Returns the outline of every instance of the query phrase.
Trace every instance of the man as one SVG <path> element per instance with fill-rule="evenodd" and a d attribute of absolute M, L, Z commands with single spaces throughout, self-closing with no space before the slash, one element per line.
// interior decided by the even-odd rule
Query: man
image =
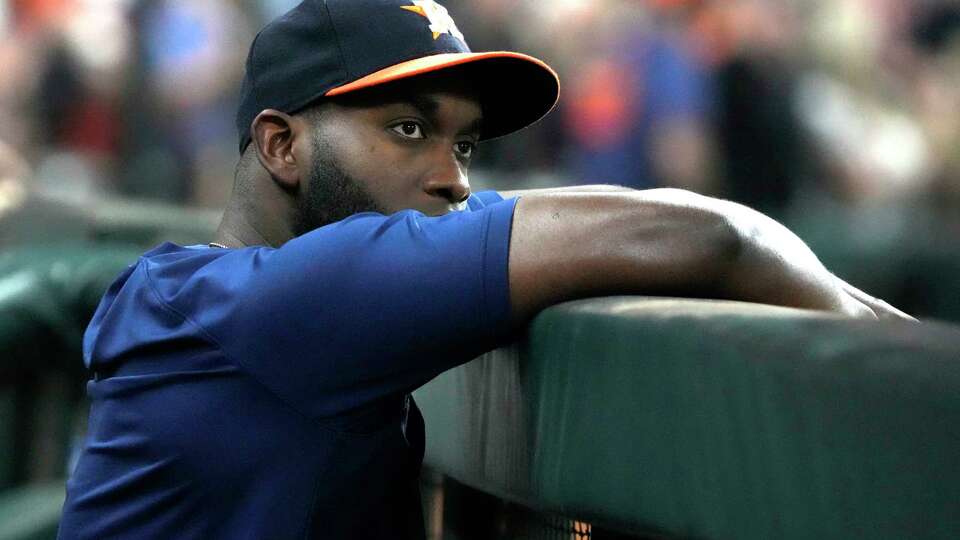
<path fill-rule="evenodd" d="M 471 54 L 447 11 L 431 0 L 307 0 L 260 32 L 251 48 L 238 116 L 241 155 L 231 200 L 212 245 L 183 247 L 166 243 L 145 254 L 110 286 L 84 337 L 84 358 L 92 372 L 89 434 L 68 490 L 60 538 L 423 538 L 417 479 L 424 447 L 422 419 L 409 393 L 436 375 L 502 343 L 541 308 L 572 298 L 621 293 L 710 296 L 829 310 L 856 316 L 901 315 L 832 276 L 797 238 L 777 224 L 745 208 L 676 190 L 637 191 L 608 187 L 471 195 L 467 172 L 478 140 L 503 135 L 535 121 L 552 107 L 558 95 L 557 77 L 543 62 L 515 53 Z"/>

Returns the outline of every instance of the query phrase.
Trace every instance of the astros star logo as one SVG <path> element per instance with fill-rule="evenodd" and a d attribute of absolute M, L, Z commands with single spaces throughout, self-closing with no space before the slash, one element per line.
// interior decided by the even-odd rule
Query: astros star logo
<path fill-rule="evenodd" d="M 441 34 L 447 33 L 465 42 L 463 34 L 459 31 L 456 25 L 446 9 L 432 0 L 412 0 L 413 6 L 400 6 L 401 8 L 418 14 L 428 19 L 430 24 L 429 27 L 433 34 L 434 40 L 438 39 Z"/>

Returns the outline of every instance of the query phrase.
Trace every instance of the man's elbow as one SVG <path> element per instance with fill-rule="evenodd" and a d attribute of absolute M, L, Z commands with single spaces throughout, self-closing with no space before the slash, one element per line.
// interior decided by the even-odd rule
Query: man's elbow
<path fill-rule="evenodd" d="M 670 295 L 719 297 L 742 255 L 745 239 L 725 202 L 678 188 L 659 188 L 637 192 L 636 196 L 642 201 L 637 212 L 633 214 L 634 222 L 631 227 L 633 239 L 630 243 L 638 249 L 634 253 L 641 268 L 652 273 L 649 280 L 656 290 Z"/>

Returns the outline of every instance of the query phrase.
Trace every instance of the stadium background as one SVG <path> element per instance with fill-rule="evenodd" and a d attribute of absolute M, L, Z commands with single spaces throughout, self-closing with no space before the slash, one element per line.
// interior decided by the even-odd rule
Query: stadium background
<path fill-rule="evenodd" d="M 615 183 L 640 188 L 672 186 L 744 202 L 782 221 L 809 243 L 829 267 L 854 284 L 922 318 L 960 322 L 960 3 L 948 0 L 472 0 L 445 1 L 473 50 L 512 49 L 539 55 L 558 70 L 562 83 L 561 105 L 550 117 L 524 132 L 482 145 L 470 176 L 475 188 L 512 189 L 593 183 Z M 228 197 L 236 158 L 235 103 L 247 47 L 257 27 L 296 3 L 290 0 L 6 0 L 0 3 L 0 237 L 8 271 L 36 252 L 26 250 L 73 241 L 116 239 L 110 228 L 123 229 L 124 241 L 146 249 L 166 231 L 169 238 L 201 241 Z M 20 368 L 3 368 L 9 406 L 1 442 L 12 465 L 0 478 L 3 487 L 62 476 L 59 452 L 41 452 L 44 414 L 23 407 L 54 407 L 9 389 L 22 381 Z M 53 381 L 31 375 L 40 395 L 77 395 L 76 372 Z"/>

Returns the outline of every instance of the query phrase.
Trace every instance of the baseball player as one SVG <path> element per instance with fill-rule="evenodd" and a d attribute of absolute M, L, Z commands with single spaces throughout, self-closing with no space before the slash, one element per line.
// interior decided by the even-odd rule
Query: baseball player
<path fill-rule="evenodd" d="M 447 10 L 432 0 L 307 0 L 260 31 L 250 49 L 237 119 L 240 154 L 233 193 L 214 241 L 207 245 L 161 244 L 132 265 L 109 287 L 83 339 L 85 364 L 92 371 L 89 431 L 76 469 L 69 481 L 59 538 L 211 539 L 296 538 L 406 539 L 425 537 L 417 482 L 424 448 L 424 422 L 409 393 L 442 372 L 503 343 L 541 308 L 569 299 L 599 295 L 639 293 L 727 298 L 832 311 L 858 317 L 908 317 L 833 277 L 801 241 L 772 220 L 741 206 L 677 190 L 636 191 L 605 186 L 509 193 L 471 193 L 467 172 L 479 141 L 508 134 L 535 122 L 556 104 L 558 76 L 540 60 L 513 52 L 472 53 Z"/>

